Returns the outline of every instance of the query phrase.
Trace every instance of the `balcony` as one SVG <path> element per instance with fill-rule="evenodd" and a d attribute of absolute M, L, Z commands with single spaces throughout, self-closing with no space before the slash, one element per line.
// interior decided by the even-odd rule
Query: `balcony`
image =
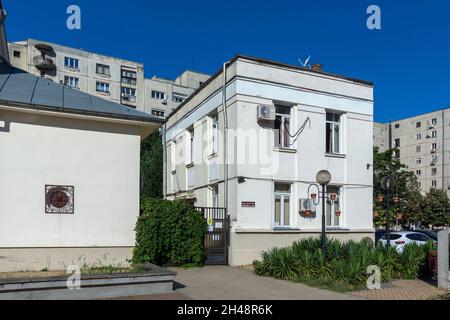
<path fill-rule="evenodd" d="M 47 71 L 56 70 L 56 66 L 51 58 L 48 58 L 44 56 L 38 55 L 40 56 L 35 56 L 33 59 L 33 64 L 41 71 Z"/>

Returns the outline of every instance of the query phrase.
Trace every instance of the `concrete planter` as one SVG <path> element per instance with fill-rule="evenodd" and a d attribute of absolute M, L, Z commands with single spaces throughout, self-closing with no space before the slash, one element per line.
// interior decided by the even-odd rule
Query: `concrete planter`
<path fill-rule="evenodd" d="M 153 265 L 147 264 L 144 272 L 134 273 L 98 274 L 81 274 L 81 289 L 67 289 L 67 280 L 69 276 L 65 277 L 30 278 L 24 279 L 6 279 L 0 280 L 0 300 L 84 300 L 121 297 L 165 293 L 173 292 L 173 282 L 177 273 Z"/>

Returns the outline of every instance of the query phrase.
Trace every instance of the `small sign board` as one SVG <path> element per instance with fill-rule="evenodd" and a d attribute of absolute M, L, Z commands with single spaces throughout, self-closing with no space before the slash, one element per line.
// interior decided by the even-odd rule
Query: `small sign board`
<path fill-rule="evenodd" d="M 248 208 L 254 208 L 255 206 L 255 202 L 249 201 L 242 201 L 241 203 L 241 207 Z"/>

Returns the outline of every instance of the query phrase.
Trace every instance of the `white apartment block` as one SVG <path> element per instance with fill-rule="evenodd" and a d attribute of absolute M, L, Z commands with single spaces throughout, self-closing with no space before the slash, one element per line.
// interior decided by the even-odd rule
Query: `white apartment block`
<path fill-rule="evenodd" d="M 313 207 L 313 216 L 305 215 L 305 203 L 311 204 L 309 187 L 314 182 L 318 171 L 325 169 L 331 172 L 332 180 L 326 191 L 335 196 L 336 202 L 326 201 L 326 223 L 328 236 L 343 240 L 373 237 L 372 206 L 373 178 L 373 85 L 368 82 L 257 58 L 237 56 L 226 66 L 226 81 L 220 71 L 169 116 L 164 126 L 165 164 L 165 194 L 168 199 L 189 199 L 200 207 L 225 207 L 230 217 L 229 265 L 245 265 L 258 258 L 262 250 L 288 245 L 297 239 L 321 235 L 321 205 Z M 217 235 L 212 241 L 221 241 Z"/>
<path fill-rule="evenodd" d="M 9 43 L 10 61 L 13 66 L 28 72 L 102 98 L 126 105 L 160 118 L 165 118 L 179 105 L 208 79 L 208 75 L 187 70 L 174 80 L 167 80 L 156 77 L 149 79 L 144 79 L 144 64 L 107 56 L 39 40 L 29 39 L 25 41 Z"/>
<path fill-rule="evenodd" d="M 448 193 L 450 190 L 450 157 L 449 153 L 450 149 L 450 108 L 436 111 L 401 120 L 390 123 L 392 137 L 391 146 L 400 149 L 397 155 L 402 163 L 408 166 L 409 170 L 413 171 L 416 175 L 423 194 L 435 188 L 444 190 Z"/>

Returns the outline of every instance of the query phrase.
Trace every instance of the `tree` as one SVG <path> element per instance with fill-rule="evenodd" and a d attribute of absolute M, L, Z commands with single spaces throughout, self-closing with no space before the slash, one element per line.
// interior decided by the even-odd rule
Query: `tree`
<path fill-rule="evenodd" d="M 141 142 L 141 156 L 140 163 L 141 185 L 140 193 L 141 199 L 146 197 L 157 198 L 163 198 L 163 147 L 161 137 L 158 131 L 154 131 L 151 135 Z"/>
<path fill-rule="evenodd" d="M 448 196 L 446 192 L 438 189 L 432 189 L 425 197 L 423 203 L 423 211 L 424 215 L 423 220 L 424 224 L 433 226 L 434 227 L 439 227 L 446 226 L 450 224 L 450 202 Z"/>
<path fill-rule="evenodd" d="M 387 210 L 386 203 L 380 203 L 376 200 L 377 196 L 381 194 L 385 195 L 386 191 L 382 190 L 381 183 L 382 179 L 387 176 L 393 176 L 396 180 L 395 186 L 391 192 L 391 194 L 399 197 L 400 201 L 398 204 L 393 204 L 391 198 L 391 224 L 395 221 L 396 213 L 402 213 L 401 223 L 406 224 L 416 224 L 423 220 L 422 202 L 423 196 L 421 195 L 416 176 L 413 172 L 409 171 L 406 165 L 402 164 L 396 155 L 397 149 L 390 149 L 384 152 L 380 152 L 376 146 L 374 149 L 374 211 L 378 212 L 378 217 L 373 218 L 375 226 L 384 226 L 387 222 Z"/>

